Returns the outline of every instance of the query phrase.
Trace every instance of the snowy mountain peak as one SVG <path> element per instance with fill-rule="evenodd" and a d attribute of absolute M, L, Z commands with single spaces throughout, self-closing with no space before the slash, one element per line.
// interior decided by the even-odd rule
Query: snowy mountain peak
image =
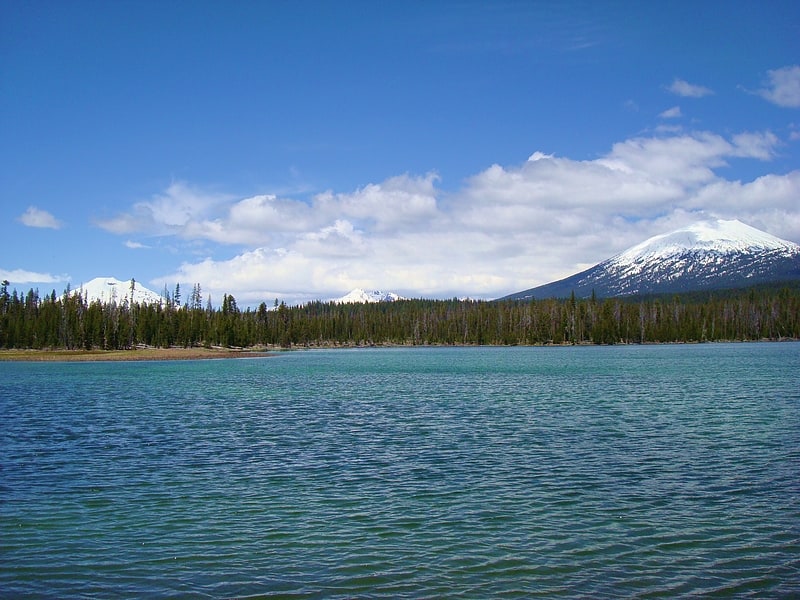
<path fill-rule="evenodd" d="M 701 221 L 669 233 L 655 236 L 582 272 L 562 280 L 510 295 L 506 299 L 522 299 L 552 297 L 568 297 L 573 293 L 578 297 L 587 297 L 593 294 L 603 297 L 643 294 L 674 293 L 740 287 L 800 279 L 800 245 L 774 236 L 735 220 Z"/>
<path fill-rule="evenodd" d="M 736 220 L 715 220 L 711 221 L 701 221 L 669 233 L 654 236 L 606 261 L 620 267 L 643 261 L 659 260 L 687 252 L 700 251 L 722 254 L 743 252 L 764 251 L 783 253 L 788 256 L 800 253 L 800 246 L 792 242 L 781 239 Z"/>
<path fill-rule="evenodd" d="M 390 302 L 405 299 L 393 292 L 371 291 L 366 291 L 360 288 L 356 288 L 344 296 L 335 300 L 336 303 L 365 303 Z"/>
<path fill-rule="evenodd" d="M 99 301 L 105 303 L 115 302 L 121 304 L 126 301 L 130 303 L 132 297 L 133 303 L 142 304 L 159 304 L 165 301 L 160 295 L 132 280 L 123 281 L 112 277 L 97 277 L 74 290 L 74 293 L 86 298 L 87 302 Z M 130 291 L 133 281 L 133 292 Z"/>

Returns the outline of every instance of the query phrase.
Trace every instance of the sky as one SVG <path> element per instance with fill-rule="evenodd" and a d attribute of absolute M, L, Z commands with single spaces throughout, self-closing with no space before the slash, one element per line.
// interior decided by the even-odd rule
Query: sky
<path fill-rule="evenodd" d="M 13 289 L 63 293 L 97 277 L 131 278 L 154 291 L 201 288 L 204 301 L 216 306 L 231 293 L 240 307 L 278 300 L 291 304 L 341 297 L 354 288 L 389 291 L 411 298 L 495 298 L 570 276 L 650 237 L 705 219 L 735 219 L 800 244 L 800 2 L 623 2 L 515 1 L 361 2 L 251 1 L 213 2 L 0 0 L 0 275 Z"/>

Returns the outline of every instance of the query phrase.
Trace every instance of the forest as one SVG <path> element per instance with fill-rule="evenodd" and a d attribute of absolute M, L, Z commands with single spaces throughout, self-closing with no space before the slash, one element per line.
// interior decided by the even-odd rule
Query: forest
<path fill-rule="evenodd" d="M 218 308 L 203 302 L 199 284 L 184 304 L 168 294 L 163 304 L 140 304 L 127 301 L 91 302 L 67 289 L 59 297 L 54 290 L 42 296 L 32 288 L 27 293 L 9 292 L 7 280 L 0 287 L 0 349 L 128 349 L 140 346 L 161 347 L 319 347 L 369 345 L 531 345 L 653 343 L 800 339 L 800 282 L 743 289 L 669 296 L 567 299 L 546 299 L 525 301 L 411 300 L 369 304 L 345 304 L 314 302 L 299 306 L 263 302 L 256 308 L 239 309 L 234 296 L 226 294 Z"/>

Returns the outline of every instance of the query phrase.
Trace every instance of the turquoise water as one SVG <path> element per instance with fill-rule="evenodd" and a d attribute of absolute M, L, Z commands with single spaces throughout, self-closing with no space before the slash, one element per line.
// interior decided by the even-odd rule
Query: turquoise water
<path fill-rule="evenodd" d="M 292 352 L 264 359 L 141 363 L 0 363 L 0 597 L 280 597 L 284 598 L 371 597 L 551 597 L 636 598 L 704 595 L 782 597 L 800 595 L 800 343 L 672 346 L 533 348 L 413 348 Z"/>

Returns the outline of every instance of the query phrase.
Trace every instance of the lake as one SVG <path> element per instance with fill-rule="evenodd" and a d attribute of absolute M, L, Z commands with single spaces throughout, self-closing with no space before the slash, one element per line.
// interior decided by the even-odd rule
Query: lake
<path fill-rule="evenodd" d="M 651 598 L 705 595 L 783 597 L 800 595 L 800 342 L 653 346 L 408 348 L 297 351 L 259 359 L 106 363 L 0 363 L 0 597 L 277 597 L 286 598 L 419 597 L 536 597 Z"/>

